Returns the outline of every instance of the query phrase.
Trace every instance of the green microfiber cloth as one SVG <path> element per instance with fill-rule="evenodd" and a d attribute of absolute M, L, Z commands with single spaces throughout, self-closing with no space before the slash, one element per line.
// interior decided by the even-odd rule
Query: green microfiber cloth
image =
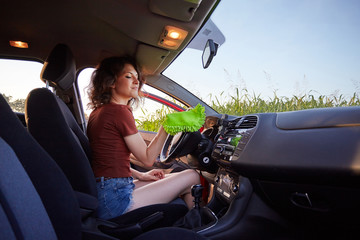
<path fill-rule="evenodd" d="M 174 135 L 179 132 L 194 132 L 199 130 L 203 125 L 204 124 L 206 115 L 205 114 L 205 108 L 199 104 L 196 107 L 187 111 L 182 112 L 178 112 L 167 114 L 166 118 L 162 124 L 164 129 L 168 134 L 173 135 Z"/>

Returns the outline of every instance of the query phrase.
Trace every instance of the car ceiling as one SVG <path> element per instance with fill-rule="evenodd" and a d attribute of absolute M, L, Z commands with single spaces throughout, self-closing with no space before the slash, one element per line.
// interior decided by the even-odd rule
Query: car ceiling
<path fill-rule="evenodd" d="M 37 59 L 43 63 L 53 47 L 60 42 L 66 44 L 72 49 L 78 70 L 87 67 L 94 67 L 104 57 L 127 54 L 135 56 L 147 74 L 154 75 L 161 73 L 176 57 L 190 41 L 204 23 L 217 1 L 213 0 L 115 0 L 82 0 L 74 1 L 70 0 L 54 1 L 29 1 L 20 0 L 16 1 L 8 1 L 1 11 L 0 56 L 10 58 L 23 58 Z M 188 31 L 188 35 L 178 49 L 173 50 L 158 46 L 161 33 L 166 25 L 173 26 Z M 17 40 L 26 41 L 29 45 L 29 49 L 20 49 L 9 46 L 9 40 Z"/>

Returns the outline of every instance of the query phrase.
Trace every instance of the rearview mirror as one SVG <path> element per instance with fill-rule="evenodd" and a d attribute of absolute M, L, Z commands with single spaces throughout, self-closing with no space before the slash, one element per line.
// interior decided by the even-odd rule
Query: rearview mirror
<path fill-rule="evenodd" d="M 213 57 L 215 56 L 217 52 L 218 44 L 213 41 L 212 39 L 208 39 L 208 40 L 203 51 L 202 58 L 203 68 L 205 69 L 209 66 L 212 61 Z"/>

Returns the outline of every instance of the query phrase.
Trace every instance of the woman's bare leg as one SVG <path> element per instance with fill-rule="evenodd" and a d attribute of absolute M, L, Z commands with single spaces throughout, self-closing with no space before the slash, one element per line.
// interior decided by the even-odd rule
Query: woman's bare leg
<path fill-rule="evenodd" d="M 156 181 L 146 181 L 135 179 L 136 180 L 133 180 L 134 185 L 135 183 L 135 189 L 136 189 L 140 188 L 144 186 L 152 183 Z M 168 174 L 165 174 L 165 177 L 168 177 L 172 175 L 172 173 Z"/>
<path fill-rule="evenodd" d="M 191 196 L 191 186 L 200 183 L 199 175 L 195 170 L 184 170 L 184 171 L 167 175 L 165 178 L 157 181 L 146 184 L 138 185 L 139 187 L 134 189 L 133 196 L 134 204 L 130 210 L 153 204 L 168 203 L 178 197 L 183 196 L 184 200 L 190 210 L 193 206 L 193 200 Z"/>
<path fill-rule="evenodd" d="M 155 181 L 143 181 L 136 179 L 132 182 L 135 184 L 135 189 L 138 189 L 146 185 L 153 183 Z"/>

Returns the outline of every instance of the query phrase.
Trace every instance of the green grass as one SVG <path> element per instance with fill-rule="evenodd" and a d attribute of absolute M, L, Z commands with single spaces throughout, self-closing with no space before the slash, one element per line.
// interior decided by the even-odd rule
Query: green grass
<path fill-rule="evenodd" d="M 215 96 L 215 97 L 210 96 L 210 106 L 219 113 L 242 116 L 243 115 L 255 113 L 278 112 L 293 111 L 307 109 L 318 108 L 335 107 L 356 106 L 360 105 L 360 97 L 355 92 L 350 99 L 345 99 L 344 95 L 334 96 L 327 96 L 321 95 L 317 97 L 311 94 L 304 94 L 299 96 L 285 97 L 278 97 L 275 91 L 272 98 L 264 99 L 259 95 L 253 94 L 249 94 L 245 88 L 241 91 L 236 88 L 234 96 L 224 97 L 222 93 L 219 97 Z"/>
<path fill-rule="evenodd" d="M 226 114 L 239 116 L 256 113 L 277 112 L 293 111 L 306 109 L 334 107 L 359 106 L 360 104 L 360 99 L 358 94 L 355 92 L 351 98 L 346 98 L 342 95 L 336 96 L 335 95 L 327 96 L 322 95 L 315 97 L 313 94 L 309 93 L 298 96 L 286 97 L 279 97 L 275 91 L 272 98 L 264 99 L 259 95 L 254 94 L 256 93 L 251 94 L 245 89 L 240 90 L 237 87 L 234 94 L 226 97 L 223 92 L 220 96 L 209 96 L 210 101 L 207 101 L 213 109 L 222 114 Z M 150 131 L 157 131 L 159 128 L 167 113 L 173 112 L 169 108 L 165 107 L 159 110 L 154 114 L 150 115 L 144 114 L 145 118 L 137 120 L 137 125 L 139 129 Z"/>
<path fill-rule="evenodd" d="M 8 103 L 14 112 L 18 112 L 22 113 L 25 112 L 25 99 L 20 99 L 12 100 L 13 98 L 12 96 L 1 93 L 0 93 L 5 99 Z"/>
<path fill-rule="evenodd" d="M 168 113 L 174 112 L 175 111 L 170 108 L 163 105 L 162 106 L 161 108 L 156 110 L 157 111 L 153 113 L 149 113 L 149 112 L 145 107 L 141 107 L 141 111 L 142 111 L 144 117 L 142 117 L 139 119 L 135 119 L 136 123 L 138 129 L 142 130 L 149 131 L 157 132 L 165 118 Z"/>

